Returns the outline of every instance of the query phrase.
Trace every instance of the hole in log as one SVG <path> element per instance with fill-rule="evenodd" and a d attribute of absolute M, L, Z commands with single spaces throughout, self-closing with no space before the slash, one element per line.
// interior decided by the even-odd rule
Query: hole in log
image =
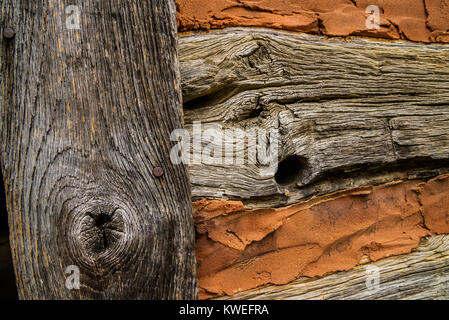
<path fill-rule="evenodd" d="M 280 185 L 288 185 L 296 182 L 302 175 L 304 171 L 307 167 L 307 160 L 303 157 L 296 155 L 291 155 L 286 158 L 279 163 L 275 176 L 275 181 Z"/>

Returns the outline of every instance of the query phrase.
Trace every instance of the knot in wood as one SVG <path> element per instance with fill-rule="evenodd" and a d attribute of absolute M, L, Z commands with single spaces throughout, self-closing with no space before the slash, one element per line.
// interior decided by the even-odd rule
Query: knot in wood
<path fill-rule="evenodd" d="M 119 241 L 123 236 L 125 226 L 121 210 L 119 208 L 112 211 L 102 210 L 102 208 L 97 208 L 97 210 L 87 211 L 81 222 L 82 226 L 80 240 L 85 250 L 93 254 L 99 254 L 108 250 L 113 250 Z"/>
<path fill-rule="evenodd" d="M 93 199 L 78 205 L 72 210 L 68 210 L 64 224 L 64 230 L 68 253 L 70 254 L 73 260 L 74 264 L 85 270 L 91 271 L 98 275 L 99 270 L 103 270 L 109 272 L 122 268 L 122 263 L 127 263 L 134 259 L 132 252 L 137 248 L 139 240 L 135 236 L 141 233 L 139 217 L 134 208 L 114 197 L 108 198 L 101 197 Z"/>

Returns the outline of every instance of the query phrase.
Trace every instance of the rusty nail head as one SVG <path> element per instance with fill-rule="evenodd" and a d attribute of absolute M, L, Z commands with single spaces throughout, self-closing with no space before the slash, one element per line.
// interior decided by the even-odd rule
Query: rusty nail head
<path fill-rule="evenodd" d="M 159 177 L 160 177 L 164 174 L 164 170 L 160 167 L 155 167 L 153 170 L 153 172 L 154 176 Z"/>
<path fill-rule="evenodd" d="M 12 39 L 15 35 L 15 30 L 12 28 L 8 27 L 4 29 L 3 33 L 3 37 L 6 39 Z"/>

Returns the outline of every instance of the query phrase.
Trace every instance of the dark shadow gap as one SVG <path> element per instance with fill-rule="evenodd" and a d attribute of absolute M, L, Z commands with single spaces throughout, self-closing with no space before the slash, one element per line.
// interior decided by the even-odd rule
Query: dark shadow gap
<path fill-rule="evenodd" d="M 388 164 L 382 163 L 343 167 L 326 171 L 317 176 L 310 182 L 300 187 L 303 195 L 297 202 L 305 201 L 315 196 L 319 196 L 354 187 L 354 180 L 356 181 L 355 185 L 361 186 L 382 185 L 387 182 L 374 182 L 374 178 L 389 174 L 393 174 L 398 177 L 393 177 L 389 182 L 397 181 L 420 180 L 426 181 L 437 176 L 449 173 L 449 160 L 445 159 L 434 159 L 427 157 L 416 157 L 418 158 L 399 160 Z M 275 205 L 270 205 L 270 207 L 281 207 L 285 205 L 281 201 L 286 198 L 282 195 L 273 195 L 260 197 L 242 198 L 235 196 L 226 195 L 229 200 L 238 201 L 242 201 L 245 206 L 257 207 L 261 208 L 261 202 L 267 202 L 271 200 L 279 203 Z M 295 186 L 290 182 L 300 178 L 301 172 L 295 171 L 302 167 L 299 162 L 290 162 L 294 168 L 281 168 L 282 172 L 277 171 L 276 175 L 281 175 L 281 181 L 276 181 L 279 185 L 290 186 L 290 193 L 295 192 Z M 322 185 L 335 186 L 344 186 L 341 188 L 323 188 Z M 195 197 L 194 201 L 202 199 L 202 197 Z"/>
<path fill-rule="evenodd" d="M 6 199 L 4 182 L 2 174 L 0 170 L 0 218 L 0 300 L 14 300 L 18 299 L 17 289 L 16 286 L 9 240 L 8 216 L 7 214 Z"/>
<path fill-rule="evenodd" d="M 300 177 L 304 175 L 307 170 L 307 160 L 303 157 L 296 155 L 291 155 L 286 158 L 279 163 L 275 176 L 275 181 L 280 185 L 287 185 L 292 184 L 297 182 Z"/>

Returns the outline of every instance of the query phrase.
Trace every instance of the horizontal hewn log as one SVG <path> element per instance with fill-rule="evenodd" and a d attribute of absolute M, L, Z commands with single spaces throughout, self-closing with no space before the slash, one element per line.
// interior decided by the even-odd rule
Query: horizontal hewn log
<path fill-rule="evenodd" d="M 352 271 L 341 272 L 318 279 L 300 279 L 283 286 L 269 286 L 236 294 L 231 299 L 317 299 L 413 299 L 447 299 L 449 295 L 449 235 L 439 235 L 423 239 L 419 247 L 413 253 L 386 258 L 375 263 L 361 265 Z M 375 282 L 376 272 L 379 276 L 379 283 Z M 229 299 L 229 297 L 222 297 L 219 299 Z"/>
<path fill-rule="evenodd" d="M 354 186 L 378 184 L 398 179 L 409 179 L 436 176 L 449 170 L 449 45 L 424 45 L 401 42 L 362 40 L 325 39 L 321 37 L 260 29 L 244 28 L 183 36 L 180 40 L 180 53 L 186 127 L 192 130 L 193 121 L 202 121 L 202 129 L 213 128 L 220 134 L 221 129 L 266 130 L 266 138 L 271 127 L 279 130 L 279 155 L 280 167 L 285 166 L 284 174 L 275 177 L 276 167 L 261 164 L 258 158 L 248 159 L 242 164 L 207 164 L 197 158 L 189 165 L 194 198 L 206 197 L 243 200 L 245 205 L 255 207 L 277 206 L 294 203 L 314 195 L 323 194 Z M 224 142 L 223 150 L 231 150 L 232 144 Z M 248 146 L 244 145 L 243 155 L 248 156 Z"/>

